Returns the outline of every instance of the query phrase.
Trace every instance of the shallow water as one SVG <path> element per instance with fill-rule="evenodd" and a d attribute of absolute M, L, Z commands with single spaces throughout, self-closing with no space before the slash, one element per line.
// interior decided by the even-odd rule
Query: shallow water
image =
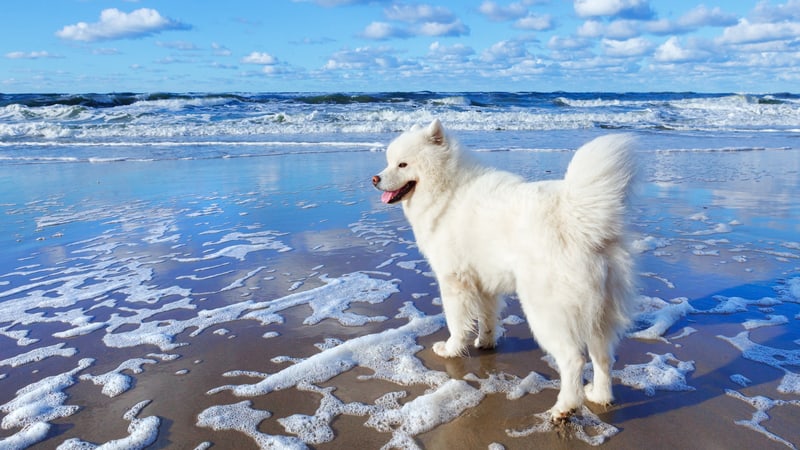
<path fill-rule="evenodd" d="M 0 443 L 10 448 L 53 448 L 73 438 L 97 444 L 123 439 L 153 446 L 262 445 L 341 447 L 351 444 L 437 447 L 458 444 L 465 448 L 594 445 L 630 449 L 654 441 L 675 447 L 730 446 L 788 447 L 800 445 L 791 420 L 800 405 L 798 376 L 800 268 L 800 160 L 793 133 L 684 133 L 639 131 L 643 182 L 631 215 L 631 231 L 640 254 L 642 308 L 636 324 L 639 337 L 623 341 L 614 373 L 617 404 L 609 410 L 587 409 L 572 424 L 565 442 L 537 416 L 554 402 L 557 375 L 531 337 L 517 304 L 509 302 L 506 336 L 495 352 L 471 352 L 470 358 L 445 362 L 431 353 L 432 343 L 446 336 L 435 284 L 399 208 L 383 205 L 368 179 L 384 165 L 381 141 L 371 150 L 362 135 L 348 135 L 350 147 L 270 145 L 270 156 L 189 158 L 126 158 L 12 162 L 0 165 L 2 267 L 0 276 Z M 460 132 L 456 136 L 484 162 L 537 179 L 560 178 L 576 146 L 603 130 L 545 132 Z M 229 153 L 224 145 L 206 145 L 202 150 L 212 156 Z M 440 405 L 439 414 L 430 415 L 430 404 Z M 181 155 L 196 149 L 184 144 Z"/>

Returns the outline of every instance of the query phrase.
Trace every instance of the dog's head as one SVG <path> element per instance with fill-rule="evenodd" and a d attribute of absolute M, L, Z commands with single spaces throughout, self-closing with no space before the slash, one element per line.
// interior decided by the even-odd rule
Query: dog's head
<path fill-rule="evenodd" d="M 443 154 L 442 148 L 447 146 L 444 130 L 439 120 L 435 119 L 430 125 L 424 128 L 416 125 L 395 139 L 389 146 L 386 153 L 387 161 L 387 167 L 381 172 L 372 178 L 373 185 L 378 189 L 384 191 L 381 197 L 383 203 L 394 203 L 410 199 L 413 195 L 424 174 L 430 170 L 432 164 L 437 164 L 432 159 L 433 155 Z"/>

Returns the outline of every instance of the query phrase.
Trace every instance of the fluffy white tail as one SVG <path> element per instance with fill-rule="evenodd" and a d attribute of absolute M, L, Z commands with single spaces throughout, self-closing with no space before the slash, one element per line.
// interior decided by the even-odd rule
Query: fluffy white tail
<path fill-rule="evenodd" d="M 637 171 L 633 153 L 634 136 L 626 133 L 599 137 L 584 145 L 576 152 L 567 169 L 565 176 L 565 201 L 563 213 L 577 223 L 570 229 L 583 235 L 585 239 L 597 248 L 605 246 L 608 242 L 618 239 L 623 231 L 627 197 Z"/>

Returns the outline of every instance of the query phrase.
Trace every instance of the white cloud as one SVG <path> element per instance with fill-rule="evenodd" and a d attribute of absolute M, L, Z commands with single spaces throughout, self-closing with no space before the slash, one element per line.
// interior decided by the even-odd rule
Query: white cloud
<path fill-rule="evenodd" d="M 398 21 L 411 23 L 428 22 L 452 22 L 456 19 L 451 11 L 442 7 L 436 7 L 424 4 L 408 4 L 396 3 L 384 10 L 384 14 L 388 19 Z"/>
<path fill-rule="evenodd" d="M 491 20 L 496 21 L 507 21 L 522 18 L 528 14 L 528 7 L 522 3 L 516 2 L 504 7 L 497 4 L 496 2 L 487 0 L 482 3 L 479 8 L 479 12 Z"/>
<path fill-rule="evenodd" d="M 397 59 L 392 54 L 394 51 L 387 47 L 361 47 L 354 50 L 344 50 L 334 53 L 325 65 L 323 69 L 330 70 L 362 70 L 370 68 L 389 68 L 399 66 Z"/>
<path fill-rule="evenodd" d="M 631 38 L 640 35 L 639 26 L 639 21 L 625 20 L 613 20 L 606 28 L 605 33 L 605 37 L 619 40 Z"/>
<path fill-rule="evenodd" d="M 371 22 L 365 29 L 362 33 L 362 36 L 369 39 L 382 40 L 387 39 L 395 35 L 395 27 L 389 23 L 383 22 Z"/>
<path fill-rule="evenodd" d="M 516 60 L 531 57 L 523 42 L 515 40 L 504 40 L 494 44 L 489 48 L 482 52 L 481 56 L 481 60 L 488 63 L 505 62 L 513 63 Z"/>
<path fill-rule="evenodd" d="M 597 20 L 591 19 L 586 21 L 578 28 L 576 33 L 578 37 L 587 38 L 594 38 L 603 37 L 618 40 L 623 40 L 635 37 L 641 34 L 640 28 L 642 24 L 641 21 L 621 19 L 612 21 L 609 23 L 604 23 Z"/>
<path fill-rule="evenodd" d="M 114 8 L 102 10 L 99 22 L 92 23 L 80 22 L 73 25 L 68 25 L 56 32 L 57 36 L 63 39 L 88 42 L 117 39 L 136 38 L 154 34 L 165 30 L 188 29 L 189 26 L 162 16 L 157 10 L 146 8 L 137 9 L 130 13 L 126 13 Z"/>
<path fill-rule="evenodd" d="M 236 65 L 220 63 L 221 62 L 214 61 L 209 64 L 209 68 L 210 67 L 217 69 L 226 69 L 233 70 L 238 68 Z"/>
<path fill-rule="evenodd" d="M 718 7 L 710 9 L 704 5 L 699 5 L 683 15 L 675 21 L 664 19 L 646 22 L 643 26 L 646 31 L 656 34 L 673 34 L 678 33 L 682 34 L 691 32 L 704 27 L 721 27 L 733 25 L 737 23 L 738 19 L 737 15 L 730 13 L 726 13 Z"/>
<path fill-rule="evenodd" d="M 452 62 L 467 62 L 470 56 L 472 56 L 476 52 L 470 47 L 460 43 L 449 46 L 443 45 L 436 41 L 429 46 L 429 50 L 428 57 L 436 60 Z"/>
<path fill-rule="evenodd" d="M 682 29 L 696 29 L 705 26 L 728 26 L 737 23 L 737 15 L 730 13 L 725 13 L 718 7 L 710 9 L 703 5 L 699 5 L 680 17 L 677 21 L 677 25 Z"/>
<path fill-rule="evenodd" d="M 9 59 L 34 59 L 57 58 L 62 58 L 62 56 L 50 53 L 46 51 L 34 51 L 28 52 L 16 51 L 6 53 L 5 57 Z"/>
<path fill-rule="evenodd" d="M 266 75 L 276 75 L 290 73 L 291 69 L 287 64 L 281 62 L 271 54 L 264 52 L 253 51 L 248 55 L 240 59 L 240 63 L 261 66 L 260 73 Z M 227 65 L 218 65 L 214 63 L 215 68 L 235 68 L 235 66 Z M 245 76 L 256 76 L 259 72 L 248 71 Z"/>
<path fill-rule="evenodd" d="M 618 16 L 626 18 L 647 19 L 654 17 L 654 13 L 647 0 L 574 0 L 574 9 L 578 16 L 583 17 Z"/>
<path fill-rule="evenodd" d="M 603 35 L 605 31 L 605 26 L 600 22 L 596 20 L 587 20 L 578 28 L 577 32 L 577 36 L 583 38 L 594 38 L 599 37 Z"/>
<path fill-rule="evenodd" d="M 792 39 L 800 38 L 800 22 L 791 22 L 785 21 L 774 23 L 765 22 L 761 23 L 753 23 L 744 17 L 734 26 L 726 28 L 718 41 L 723 44 L 732 44 L 755 43 L 777 40 Z"/>
<path fill-rule="evenodd" d="M 554 23 L 553 18 L 550 14 L 540 15 L 531 14 L 517 20 L 514 25 L 516 28 L 528 30 L 541 31 L 549 30 L 554 28 Z"/>
<path fill-rule="evenodd" d="M 157 40 L 156 45 L 160 47 L 183 51 L 194 51 L 200 49 L 196 45 L 190 42 L 186 41 L 172 41 L 168 42 L 158 41 Z"/>
<path fill-rule="evenodd" d="M 385 22 L 371 22 L 361 34 L 364 38 L 376 40 L 384 40 L 394 38 L 403 38 L 410 37 L 411 34 L 406 30 Z"/>
<path fill-rule="evenodd" d="M 376 21 L 369 24 L 360 35 L 361 37 L 374 40 L 386 40 L 396 38 L 408 38 L 416 36 L 430 36 L 434 37 L 445 36 L 459 36 L 469 34 L 469 28 L 453 15 L 449 9 L 422 4 L 408 4 L 396 3 L 384 10 L 384 14 L 390 21 L 403 22 L 399 25 L 395 23 Z"/>
<path fill-rule="evenodd" d="M 531 76 L 537 76 L 547 71 L 548 67 L 543 60 L 530 58 L 520 61 L 505 68 L 484 72 L 483 75 L 491 79 L 495 79 L 498 75 L 516 80 L 531 78 Z"/>
<path fill-rule="evenodd" d="M 742 57 L 750 57 L 754 54 L 760 54 L 764 55 L 769 54 L 785 53 L 791 58 L 796 58 L 797 46 L 793 41 L 787 40 L 776 40 L 774 41 L 770 41 L 735 45 L 735 51 Z M 727 50 L 731 53 L 731 48 Z"/>
<path fill-rule="evenodd" d="M 566 37 L 552 36 L 548 42 L 547 46 L 552 50 L 562 51 L 563 50 L 573 50 L 584 49 L 590 45 L 590 41 L 586 39 L 578 37 Z"/>
<path fill-rule="evenodd" d="M 683 47 L 678 38 L 673 36 L 655 50 L 654 59 L 659 62 L 670 63 L 677 63 L 703 61 L 709 59 L 710 53 L 697 49 Z"/>
<path fill-rule="evenodd" d="M 774 22 L 786 20 L 791 21 L 796 21 L 800 20 L 800 0 L 788 0 L 785 4 L 773 5 L 766 1 L 759 1 L 755 8 L 754 7 L 753 16 L 754 20 L 762 22 Z"/>
<path fill-rule="evenodd" d="M 399 27 L 387 22 L 374 22 L 367 26 L 360 36 L 367 39 L 378 40 L 386 40 L 396 38 L 409 38 L 415 36 L 428 36 L 432 37 L 447 36 L 459 36 L 469 34 L 469 29 L 459 20 L 450 23 L 432 22 L 427 22 L 416 25 L 411 28 Z"/>
<path fill-rule="evenodd" d="M 267 75 L 277 75 L 287 73 L 287 71 L 282 67 L 275 65 L 265 65 L 262 69 L 262 73 L 263 73 Z"/>
<path fill-rule="evenodd" d="M 638 37 L 638 38 L 623 40 L 603 39 L 601 42 L 604 52 L 607 56 L 618 57 L 630 57 L 641 56 L 651 51 L 654 46 L 653 43 L 646 39 Z"/>
<path fill-rule="evenodd" d="M 682 31 L 677 27 L 675 22 L 667 19 L 660 19 L 647 22 L 642 26 L 647 32 L 659 35 L 664 35 L 677 33 Z"/>
<path fill-rule="evenodd" d="M 215 55 L 220 56 L 231 56 L 232 53 L 231 50 L 220 44 L 216 42 L 212 42 L 211 47 Z"/>
<path fill-rule="evenodd" d="M 415 30 L 417 34 L 428 36 L 454 36 L 469 35 L 469 28 L 463 24 L 460 20 L 457 20 L 449 23 L 433 22 L 427 22 L 422 24 Z"/>
<path fill-rule="evenodd" d="M 563 60 L 558 62 L 558 66 L 563 69 L 581 72 L 581 76 L 583 79 L 588 71 L 592 71 L 596 73 L 599 70 L 606 74 L 614 72 L 623 72 L 627 70 L 625 66 L 619 64 L 617 60 L 601 56 L 595 56 L 572 60 Z"/>
<path fill-rule="evenodd" d="M 248 55 L 242 58 L 241 62 L 247 64 L 269 65 L 273 65 L 277 63 L 277 59 L 273 56 L 268 53 L 254 51 Z"/>

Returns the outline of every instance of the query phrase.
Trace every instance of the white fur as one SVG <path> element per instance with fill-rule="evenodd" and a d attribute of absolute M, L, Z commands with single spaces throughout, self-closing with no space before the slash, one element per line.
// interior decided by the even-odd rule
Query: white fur
<path fill-rule="evenodd" d="M 527 182 L 517 175 L 481 166 L 469 158 L 444 131 L 436 119 L 426 128 L 415 127 L 395 139 L 387 149 L 388 167 L 372 179 L 378 190 L 396 191 L 413 179 L 417 182 L 413 190 L 400 200 L 421 252 L 426 256 L 438 280 L 450 338 L 445 342 L 437 342 L 432 349 L 441 357 L 464 356 L 470 332 L 476 331 L 475 347 L 493 348 L 502 330 L 498 324 L 503 294 L 516 292 L 533 334 L 543 350 L 554 356 L 561 376 L 561 390 L 551 412 L 553 420 L 564 420 L 586 400 L 607 405 L 613 401 L 610 373 L 616 345 L 629 323 L 630 302 L 633 297 L 633 262 L 624 240 L 624 218 L 628 189 L 635 174 L 630 135 L 601 136 L 577 150 L 563 180 Z M 582 372 L 587 351 L 594 368 L 594 381 L 583 388 Z"/>

